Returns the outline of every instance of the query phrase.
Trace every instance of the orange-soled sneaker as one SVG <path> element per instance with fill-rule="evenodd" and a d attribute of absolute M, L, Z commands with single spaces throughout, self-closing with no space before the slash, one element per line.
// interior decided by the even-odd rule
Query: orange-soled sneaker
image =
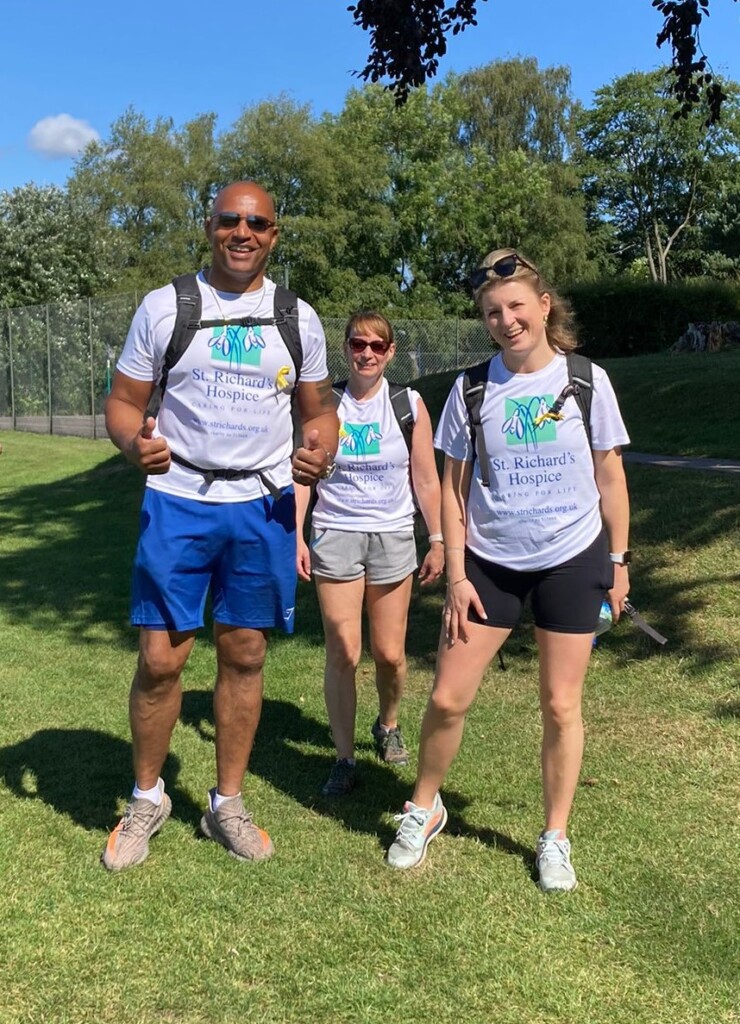
<path fill-rule="evenodd" d="M 269 835 L 253 823 L 250 813 L 246 811 L 240 794 L 223 801 L 216 811 L 212 808 L 216 790 L 212 788 L 208 794 L 208 807 L 201 820 L 200 827 L 205 836 L 221 844 L 236 859 L 254 861 L 267 859 L 273 855 L 274 847 Z"/>
<path fill-rule="evenodd" d="M 149 839 L 158 832 L 171 814 L 172 805 L 170 798 L 164 791 L 164 784 L 160 778 L 158 785 L 162 799 L 158 805 L 146 799 L 132 799 L 127 806 L 123 816 L 117 826 L 111 833 L 101 858 L 103 864 L 109 871 L 119 871 L 143 862 L 149 854 Z"/>
<path fill-rule="evenodd" d="M 400 869 L 408 869 L 419 865 L 424 861 L 429 843 L 443 828 L 447 820 L 447 812 L 437 792 L 432 809 L 422 808 L 409 801 L 405 803 L 402 814 L 395 815 L 395 819 L 401 823 L 397 831 L 396 837 L 387 854 L 387 862 L 390 866 Z"/>

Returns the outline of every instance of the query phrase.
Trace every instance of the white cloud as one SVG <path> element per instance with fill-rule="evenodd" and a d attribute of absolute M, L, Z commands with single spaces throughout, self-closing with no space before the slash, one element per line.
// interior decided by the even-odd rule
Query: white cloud
<path fill-rule="evenodd" d="M 50 158 L 59 157 L 76 157 L 88 143 L 100 137 L 97 131 L 85 121 L 71 117 L 68 113 L 42 118 L 33 127 L 28 137 L 28 142 L 31 148 Z"/>

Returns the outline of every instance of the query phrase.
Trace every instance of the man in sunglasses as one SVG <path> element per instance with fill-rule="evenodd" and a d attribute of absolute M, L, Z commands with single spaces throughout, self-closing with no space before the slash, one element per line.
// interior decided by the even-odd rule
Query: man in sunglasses
<path fill-rule="evenodd" d="M 173 283 L 148 293 L 134 316 L 106 407 L 107 430 L 114 443 L 147 477 L 133 578 L 132 624 L 140 628 L 139 656 L 129 701 L 136 786 L 122 819 L 109 838 L 101 860 L 112 872 L 132 866 L 147 858 L 150 840 L 171 814 L 171 801 L 160 776 L 181 704 L 181 675 L 202 622 L 206 596 L 211 593 L 217 665 L 214 704 L 217 785 L 209 791 L 200 829 L 239 860 L 260 860 L 273 855 L 273 843 L 243 807 L 241 789 L 260 715 L 268 629 L 277 627 L 293 632 L 296 576 L 295 512 L 292 479 L 309 484 L 330 474 L 338 441 L 338 425 L 327 366 L 324 332 L 315 311 L 299 298 L 292 307 L 300 337 L 300 360 L 292 352 L 274 319 L 276 286 L 264 273 L 279 236 L 273 199 L 255 182 L 238 182 L 225 187 L 216 197 L 204 227 L 211 249 L 211 265 L 196 276 L 201 308 L 189 345 L 162 380 L 162 372 L 180 301 Z M 293 453 L 292 397 L 303 429 L 303 444 Z M 156 419 L 149 406 L 158 384 L 162 398 Z"/>

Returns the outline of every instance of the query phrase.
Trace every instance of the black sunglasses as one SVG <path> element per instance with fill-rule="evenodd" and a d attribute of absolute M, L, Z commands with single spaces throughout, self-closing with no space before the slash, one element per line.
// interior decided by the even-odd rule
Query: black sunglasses
<path fill-rule="evenodd" d="M 390 342 L 386 342 L 377 340 L 367 340 L 363 338 L 352 337 L 348 339 L 348 344 L 353 353 L 358 354 L 362 354 L 368 346 L 375 355 L 383 355 L 390 349 Z"/>
<path fill-rule="evenodd" d="M 489 275 L 494 274 L 503 279 L 512 276 L 515 272 L 517 265 L 524 266 L 538 276 L 536 269 L 516 253 L 502 257 L 490 266 L 478 268 L 472 272 L 468 280 L 471 288 L 474 291 L 478 289 L 489 279 Z"/>
<path fill-rule="evenodd" d="M 275 222 L 269 220 L 265 217 L 259 215 L 251 214 L 243 216 L 235 212 L 220 212 L 213 215 L 212 220 L 215 227 L 230 230 L 235 230 L 243 219 L 250 230 L 256 233 L 263 233 L 270 228 L 275 226 Z"/>

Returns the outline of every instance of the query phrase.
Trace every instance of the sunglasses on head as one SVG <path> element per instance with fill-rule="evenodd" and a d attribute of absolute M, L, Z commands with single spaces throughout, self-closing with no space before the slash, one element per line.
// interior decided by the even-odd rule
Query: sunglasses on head
<path fill-rule="evenodd" d="M 352 337 L 348 339 L 348 344 L 351 350 L 355 354 L 362 354 L 368 346 L 375 355 L 385 355 L 390 347 L 390 342 L 386 342 L 378 340 L 369 340 L 362 338 Z"/>
<path fill-rule="evenodd" d="M 533 266 L 517 254 L 514 253 L 501 258 L 490 266 L 477 268 L 469 277 L 469 283 L 473 291 L 481 287 L 489 278 L 491 274 L 504 278 L 510 277 L 515 273 L 517 265 L 522 265 L 537 275 L 537 272 Z"/>
<path fill-rule="evenodd" d="M 213 215 L 212 220 L 215 227 L 230 230 L 236 229 L 241 221 L 243 220 L 251 231 L 258 233 L 262 233 L 275 226 L 275 222 L 269 220 L 265 217 L 259 215 L 251 214 L 243 216 L 235 212 L 220 212 Z"/>

